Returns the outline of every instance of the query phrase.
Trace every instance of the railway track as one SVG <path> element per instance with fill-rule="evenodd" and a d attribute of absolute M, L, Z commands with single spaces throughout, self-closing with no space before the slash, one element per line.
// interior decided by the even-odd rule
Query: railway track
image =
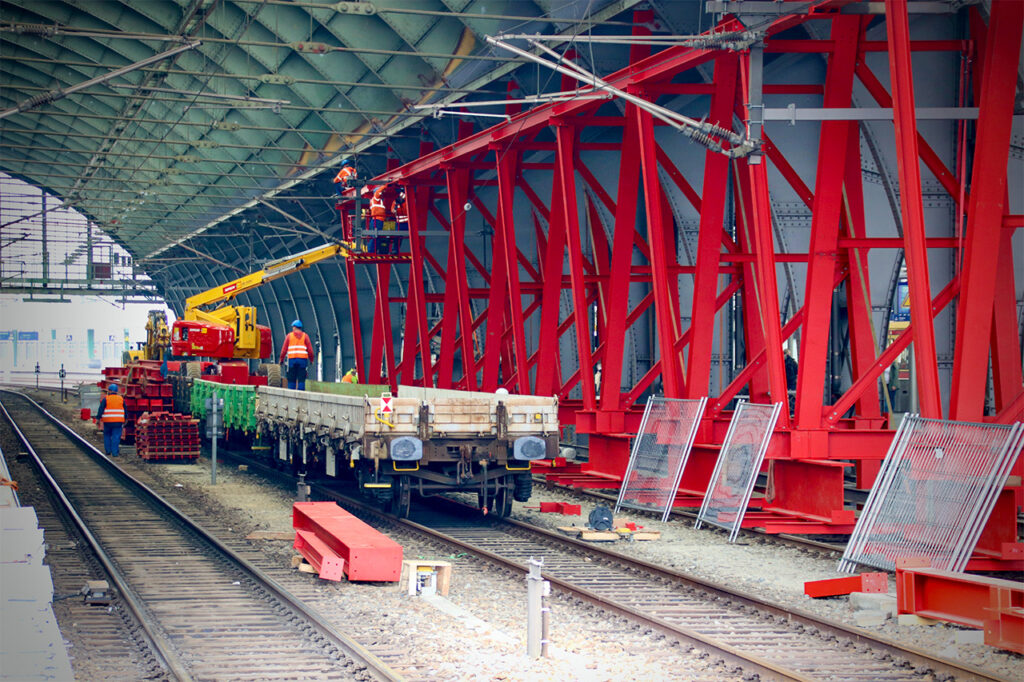
<path fill-rule="evenodd" d="M 120 469 L 32 400 L 6 390 L 0 396 L 0 409 L 92 548 L 124 602 L 132 610 L 159 662 L 171 676 L 180 680 L 207 679 L 235 679 L 400 680 L 399 676 L 372 654 L 340 632 L 252 564 L 237 555 L 143 485 Z"/>
<path fill-rule="evenodd" d="M 717 585 L 511 519 L 482 519 L 476 515 L 467 515 L 465 506 L 443 502 L 429 505 L 418 504 L 414 512 L 417 521 L 387 517 L 389 523 L 432 536 L 508 568 L 525 572 L 529 558 L 544 558 L 544 576 L 561 592 L 685 641 L 765 679 L 800 680 L 857 680 L 887 682 L 945 679 L 968 680 L 993 680 L 985 671 L 942 659 L 797 610 L 786 609 L 721 585 Z M 357 503 L 365 513 L 385 517 L 372 507 L 320 486 L 313 486 L 316 493 L 326 498 L 341 498 L 349 510 Z"/>
<path fill-rule="evenodd" d="M 981 669 L 938 658 L 848 626 L 761 601 L 750 595 L 568 538 L 517 521 L 481 520 L 477 514 L 466 515 L 465 508 L 418 504 L 415 523 L 383 514 L 378 508 L 321 485 L 312 485 L 315 498 L 334 499 L 401 542 L 403 536 L 425 538 L 483 557 L 504 569 L 523 573 L 530 557 L 544 557 L 546 578 L 567 598 L 581 600 L 688 643 L 762 679 L 835 680 L 998 680 Z M 252 468 L 294 483 L 292 476 L 241 457 Z"/>
<path fill-rule="evenodd" d="M 385 514 L 377 507 L 332 488 L 314 483 L 310 486 L 315 499 L 334 500 L 402 543 L 402 535 L 424 536 L 481 557 L 503 568 L 525 574 L 530 558 L 544 558 L 544 576 L 565 596 L 583 601 L 698 647 L 764 680 L 856 680 L 887 682 L 906 682 L 926 680 L 999 680 L 979 668 L 943 659 L 860 630 L 798 610 L 784 608 L 748 594 L 567 537 L 512 519 L 482 518 L 458 503 L 444 498 L 414 502 L 413 521 Z M 280 480 L 295 481 L 289 474 L 235 455 L 228 455 Z"/>

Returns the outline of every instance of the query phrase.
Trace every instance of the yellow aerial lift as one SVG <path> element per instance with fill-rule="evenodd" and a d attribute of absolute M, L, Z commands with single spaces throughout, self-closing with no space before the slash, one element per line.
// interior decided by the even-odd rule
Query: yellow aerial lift
<path fill-rule="evenodd" d="M 172 351 L 175 356 L 200 358 L 204 357 L 219 360 L 219 379 L 225 383 L 248 384 L 266 384 L 266 377 L 250 375 L 245 360 L 269 358 L 273 352 L 270 328 L 257 323 L 257 311 L 255 307 L 229 305 L 237 295 L 327 259 L 339 256 L 346 258 L 356 252 L 355 246 L 347 241 L 324 245 L 268 263 L 260 270 L 188 298 L 181 319 L 174 321 L 172 336 Z M 198 363 L 189 363 L 188 373 L 198 375 Z"/>

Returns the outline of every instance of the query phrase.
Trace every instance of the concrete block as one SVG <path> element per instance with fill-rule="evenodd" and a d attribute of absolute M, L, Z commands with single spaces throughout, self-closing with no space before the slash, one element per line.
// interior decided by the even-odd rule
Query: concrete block
<path fill-rule="evenodd" d="M 44 555 L 43 530 L 37 528 L 16 530 L 7 529 L 0 532 L 0 563 L 32 563 L 41 566 Z"/>
<path fill-rule="evenodd" d="M 880 611 L 863 610 L 865 611 L 858 611 L 854 616 L 854 622 L 859 627 L 873 627 L 883 625 L 888 618 L 888 614 Z"/>
<path fill-rule="evenodd" d="M 954 635 L 955 642 L 958 644 L 985 644 L 985 630 L 957 630 Z"/>
<path fill-rule="evenodd" d="M 30 507 L 17 507 L 13 508 L 4 508 L 0 509 L 0 530 L 19 530 L 38 529 L 38 524 L 37 517 L 34 508 Z"/>
<path fill-rule="evenodd" d="M 940 623 L 940 621 L 919 616 L 915 614 L 899 614 L 897 619 L 898 624 L 902 626 L 930 626 Z"/>
<path fill-rule="evenodd" d="M 34 602 L 41 607 L 48 607 L 52 601 L 53 593 L 53 588 L 49 565 L 37 565 L 26 563 L 7 563 L 0 565 L 0 603 L 5 608 L 9 608 L 13 603 Z"/>
<path fill-rule="evenodd" d="M 855 611 L 880 611 L 887 614 L 887 616 L 895 616 L 897 612 L 897 598 L 888 594 L 852 592 L 849 597 L 849 606 Z"/>

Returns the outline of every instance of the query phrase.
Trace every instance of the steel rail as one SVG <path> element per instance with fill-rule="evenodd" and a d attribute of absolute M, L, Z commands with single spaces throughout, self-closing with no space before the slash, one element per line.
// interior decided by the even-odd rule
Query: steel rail
<path fill-rule="evenodd" d="M 622 565 L 628 570 L 649 574 L 659 579 L 706 592 L 714 598 L 733 601 L 770 616 L 800 625 L 871 648 L 880 654 L 904 659 L 916 667 L 923 667 L 959 680 L 991 681 L 1000 679 L 977 667 L 932 656 L 926 652 L 798 609 L 773 604 L 748 593 L 577 540 L 513 519 L 504 518 L 498 521 L 540 538 L 547 544 L 570 545 L 579 552 Z M 728 645 L 629 606 L 604 597 L 586 588 L 546 573 L 543 577 L 566 592 L 601 608 L 641 623 L 659 631 L 709 649 L 727 661 L 759 673 L 766 679 L 813 679 L 748 655 Z M 526 574 L 528 569 L 525 565 L 411 520 L 398 518 L 381 511 L 377 506 L 317 483 L 311 483 L 310 488 L 323 498 L 343 502 L 346 506 L 409 528 L 484 558 L 505 568 Z M 280 480 L 295 481 L 295 476 L 238 453 L 220 450 L 225 456 L 247 463 L 250 467 Z M 831 552 L 837 551 L 834 546 L 807 541 Z M 465 507 L 462 503 L 446 499 L 443 503 Z"/>
<path fill-rule="evenodd" d="M 392 670 L 375 655 L 358 643 L 346 636 L 263 571 L 236 553 L 156 492 L 112 462 L 83 437 L 73 430 L 31 398 L 16 391 L 0 388 L 0 392 L 13 395 L 25 401 L 49 422 L 58 428 L 75 445 L 91 458 L 102 466 L 115 478 L 171 516 L 179 523 L 209 545 L 232 564 L 240 568 L 282 603 L 302 616 L 323 637 L 347 656 L 362 665 L 374 679 L 389 682 L 402 682 L 404 678 Z M 35 453 L 34 456 L 45 476 L 85 533 L 91 534 L 59 486 Z M 1 402 L 0 408 L 27 448 L 32 446 Z M 118 587 L 126 596 L 135 594 L 121 576 Z M 141 624 L 146 622 L 140 603 L 136 602 L 132 607 Z M 105 565 L 114 577 L 117 573 L 105 551 L 102 555 Z M 185 680 L 193 679 L 179 662 L 175 667 L 181 667 L 179 678 Z M 94 547 L 103 552 L 97 542 Z"/>
<path fill-rule="evenodd" d="M 547 544 L 568 545 L 578 551 L 606 562 L 615 562 L 630 571 L 645 573 L 658 579 L 706 592 L 712 597 L 733 601 L 764 614 L 818 630 L 828 635 L 842 637 L 858 644 L 867 646 L 881 654 L 902 658 L 917 666 L 953 676 L 958 680 L 999 680 L 979 668 L 934 657 L 922 650 L 906 646 L 832 620 L 821 618 L 800 609 L 785 607 L 767 602 L 751 594 L 717 583 L 692 576 L 639 559 L 554 533 L 521 521 L 505 518 L 499 521 L 542 540 Z M 566 592 L 595 605 L 710 650 L 728 662 L 740 665 L 766 679 L 815 679 L 799 672 L 787 669 L 687 628 L 672 623 L 545 572 L 544 578 Z M 328 499 L 341 500 L 349 507 L 355 507 L 451 544 L 507 568 L 525 573 L 528 569 L 522 564 L 409 519 L 400 519 L 386 514 L 374 506 L 318 484 L 312 484 L 311 488 Z M 448 499 L 449 504 L 466 506 Z"/>
<path fill-rule="evenodd" d="M 892 655 L 908 659 L 913 664 L 930 668 L 934 671 L 953 675 L 959 680 L 995 680 L 981 669 L 934 657 L 922 650 L 908 647 L 893 641 L 871 635 L 865 631 L 849 627 L 837 621 L 819 617 L 798 608 L 780 606 L 766 601 L 749 593 L 709 580 L 698 578 L 608 549 L 559 535 L 549 530 L 520 521 L 506 518 L 501 520 L 527 532 L 560 542 L 567 542 L 582 551 L 598 555 L 602 558 L 627 564 L 668 580 L 686 583 L 710 592 L 720 597 L 741 602 L 758 610 L 864 644 Z"/>
<path fill-rule="evenodd" d="M 0 411 L 33 460 L 41 476 L 49 485 L 59 502 L 63 512 L 68 516 L 87 543 L 148 640 L 148 644 L 163 667 L 170 672 L 181 682 L 187 682 L 193 679 L 188 670 L 169 642 L 153 625 L 147 617 L 141 600 L 129 584 L 127 579 L 93 534 L 55 479 L 49 471 L 27 437 L 20 428 L 4 404 L 0 401 Z M 6 389 L 0 389 L 3 393 L 22 394 Z"/>
<path fill-rule="evenodd" d="M 915 666 L 966 680 L 998 680 L 979 668 L 934 657 L 925 652 L 828 619 L 823 619 L 800 609 L 789 608 L 767 602 L 751 594 L 720 584 L 691 576 L 610 550 L 569 538 L 524 522 L 511 519 L 494 520 L 512 527 L 522 534 L 534 536 L 537 541 L 550 546 L 571 546 L 574 551 L 599 559 L 601 565 L 614 563 L 631 572 L 649 575 L 655 579 L 708 593 L 712 599 L 728 600 L 776 619 L 815 629 L 828 636 L 840 637 L 875 650 L 878 654 L 901 658 Z M 730 645 L 671 622 L 546 572 L 545 578 L 565 592 L 591 604 L 707 649 L 728 662 L 739 665 L 768 679 L 814 679 L 805 674 L 787 669 L 755 656 L 751 656 Z M 347 506 L 445 542 L 511 570 L 526 572 L 526 567 L 518 562 L 419 523 L 385 514 L 378 507 L 319 484 L 312 484 L 311 489 L 324 498 L 344 502 Z M 294 480 L 293 476 L 229 451 L 228 456 L 242 460 L 277 479 Z M 447 499 L 443 504 L 465 506 Z"/>
<path fill-rule="evenodd" d="M 836 621 L 819 617 L 801 609 L 773 604 L 749 593 L 715 582 L 689 575 L 608 549 L 561 535 L 525 522 L 503 517 L 498 523 L 506 524 L 551 543 L 570 545 L 580 552 L 606 561 L 619 563 L 632 570 L 638 570 L 668 581 L 705 591 L 717 597 L 737 602 L 761 612 L 809 627 L 862 644 L 889 655 L 906 659 L 916 666 L 924 666 L 936 672 L 954 676 L 958 680 L 997 680 L 982 669 L 931 656 L 925 651 L 872 635 L 865 631 L 847 626 Z M 723 655 L 729 653 L 720 643 L 615 602 L 545 573 L 546 579 L 568 591 L 598 605 L 657 626 L 667 626 L 674 633 L 693 639 Z M 435 536 L 510 567 L 517 567 L 525 573 L 527 567 L 407 519 L 399 519 L 400 523 Z M 788 679 L 812 679 L 780 669 L 769 663 L 739 652 L 744 660 L 756 667 L 764 664 L 768 673 L 781 672 Z M 449 500 L 450 504 L 465 505 Z"/>

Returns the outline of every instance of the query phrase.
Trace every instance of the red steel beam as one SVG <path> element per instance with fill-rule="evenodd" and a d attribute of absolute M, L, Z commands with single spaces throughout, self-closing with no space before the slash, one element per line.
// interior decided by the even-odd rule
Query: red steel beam
<path fill-rule="evenodd" d="M 961 288 L 957 319 L 957 343 L 955 347 L 950 406 L 950 417 L 959 420 L 979 420 L 983 417 L 998 267 L 992 267 L 992 258 L 999 250 L 1006 194 L 1007 170 L 1016 86 L 1017 62 L 1012 56 L 1019 55 L 1024 24 L 1024 4 L 1016 0 L 993 0 L 990 23 L 986 35 L 972 178 L 972 189 L 967 216 Z"/>
<path fill-rule="evenodd" d="M 666 397 L 679 398 L 683 396 L 683 381 L 678 354 L 675 350 L 675 341 L 679 335 L 678 296 L 673 296 L 675 276 L 670 274 L 669 265 L 675 263 L 675 249 L 668 253 L 665 247 L 666 218 L 658 173 L 652 116 L 648 111 L 634 109 L 634 123 L 637 127 L 647 223 L 648 242 L 651 249 L 652 284 L 654 297 L 657 339 L 661 360 L 663 384 Z"/>
<path fill-rule="evenodd" d="M 561 215 L 562 223 L 567 236 L 566 242 L 569 252 L 569 266 L 575 327 L 580 369 L 582 373 L 582 392 L 584 409 L 591 410 L 595 408 L 595 392 L 586 286 L 584 281 L 582 248 L 578 218 L 579 214 L 577 199 L 574 163 L 576 156 L 574 148 L 577 132 L 574 126 L 564 125 L 556 128 L 556 170 L 559 180 L 556 186 L 560 187 L 562 208 Z M 557 230 L 557 224 L 551 227 Z"/>
<path fill-rule="evenodd" d="M 616 282 L 628 281 L 636 230 L 637 195 L 640 178 L 640 165 L 638 155 L 623 153 L 620 163 L 615 211 L 610 276 Z M 611 288 L 606 334 L 607 349 L 603 363 L 602 381 L 603 385 L 600 406 L 602 410 L 617 410 L 628 408 L 629 404 L 622 404 L 621 387 L 626 331 L 628 327 L 626 320 L 629 304 L 629 285 Z M 636 149 L 639 144 L 639 132 L 636 126 L 625 126 L 623 136 L 623 149 Z M 635 105 L 626 104 L 625 117 L 630 121 L 635 115 Z"/>
<path fill-rule="evenodd" d="M 795 421 L 798 428 L 815 429 L 821 426 L 822 390 L 829 386 L 825 375 L 829 349 L 830 323 L 832 311 L 834 273 L 838 265 L 838 241 L 844 194 L 849 138 L 859 134 L 856 121 L 826 121 L 821 124 L 812 215 L 808 265 L 805 288 L 805 312 L 796 391 Z M 854 74 L 863 22 L 860 17 L 852 15 L 832 19 L 832 39 L 835 49 L 828 61 L 823 107 L 828 108 L 849 107 L 851 103 Z"/>
<path fill-rule="evenodd" d="M 705 152 L 703 194 L 698 203 L 694 203 L 700 214 L 691 318 L 693 333 L 688 356 L 687 376 L 688 398 L 697 398 L 707 395 L 709 389 L 714 332 L 715 301 L 720 279 L 719 258 L 722 247 L 720 234 L 724 216 L 728 186 L 729 160 L 723 155 L 709 150 Z M 711 99 L 710 120 L 714 123 L 728 126 L 731 122 L 735 101 L 739 69 L 739 56 L 730 55 L 716 60 L 714 74 L 714 92 Z"/>
<path fill-rule="evenodd" d="M 911 314 L 914 325 L 915 364 L 921 415 L 927 418 L 942 418 L 941 389 L 939 382 L 935 336 L 930 307 L 930 281 L 925 238 L 926 230 L 923 209 L 910 45 L 907 0 L 886 0 L 886 29 L 890 45 L 889 58 L 891 81 L 893 85 L 893 104 L 901 203 L 904 237 L 906 242 L 905 255 L 910 294 Z"/>

